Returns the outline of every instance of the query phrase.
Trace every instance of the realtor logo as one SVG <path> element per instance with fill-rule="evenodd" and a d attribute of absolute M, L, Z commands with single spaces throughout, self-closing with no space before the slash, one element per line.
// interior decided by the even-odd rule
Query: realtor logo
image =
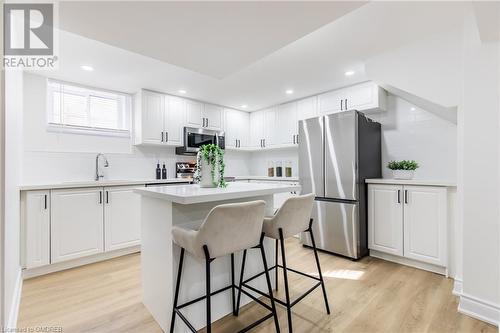
<path fill-rule="evenodd" d="M 4 62 L 3 64 L 5 68 L 11 68 L 50 69 L 54 68 L 54 62 L 58 59 L 54 55 L 54 4 L 50 3 L 10 3 L 4 5 Z"/>

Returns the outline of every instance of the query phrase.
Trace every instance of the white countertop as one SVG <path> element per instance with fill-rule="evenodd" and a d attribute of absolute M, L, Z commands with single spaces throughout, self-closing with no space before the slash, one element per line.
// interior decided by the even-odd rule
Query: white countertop
<path fill-rule="evenodd" d="M 165 187 L 157 187 L 141 188 L 135 189 L 135 192 L 145 196 L 149 196 L 181 204 L 191 204 L 236 199 L 240 198 L 261 196 L 300 190 L 300 186 L 296 185 L 269 183 L 270 184 L 260 183 L 252 183 L 230 182 L 226 188 L 202 188 L 198 185 L 177 185 Z"/>
<path fill-rule="evenodd" d="M 235 180 L 255 180 L 274 181 L 281 181 L 296 182 L 300 181 L 298 177 L 278 177 L 258 176 L 234 176 Z"/>
<path fill-rule="evenodd" d="M 433 180 L 426 180 L 414 179 L 410 180 L 392 179 L 366 179 L 365 182 L 369 184 L 384 184 L 407 185 L 412 185 L 431 186 L 452 187 L 456 187 L 456 183 L 447 181 Z"/>
<path fill-rule="evenodd" d="M 181 183 L 190 181 L 185 179 L 179 178 L 171 178 L 169 179 L 160 179 L 162 180 L 154 179 L 143 179 L 115 180 L 86 181 L 72 181 L 55 183 L 39 184 L 30 184 L 22 185 L 18 188 L 22 191 L 33 190 L 55 189 L 74 188 L 94 187 L 109 186 L 141 185 Z"/>

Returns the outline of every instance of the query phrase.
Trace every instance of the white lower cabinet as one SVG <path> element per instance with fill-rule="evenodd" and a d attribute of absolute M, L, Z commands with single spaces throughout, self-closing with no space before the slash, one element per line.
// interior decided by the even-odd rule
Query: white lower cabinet
<path fill-rule="evenodd" d="M 40 191 L 23 192 L 21 199 L 22 210 L 22 227 L 25 245 L 23 256 L 23 267 L 30 268 L 46 265 L 50 263 L 50 198 L 48 189 Z"/>
<path fill-rule="evenodd" d="M 112 187 L 104 188 L 105 205 L 104 210 L 104 218 L 105 250 L 108 251 L 120 249 L 140 244 L 140 232 L 141 205 L 140 196 L 133 191 L 133 187 L 124 186 L 122 187 Z"/>
<path fill-rule="evenodd" d="M 103 198 L 103 192 L 101 187 L 97 188 L 74 189 L 62 190 L 53 190 L 51 194 L 51 263 L 55 263 L 67 260 L 74 259 L 103 252 L 104 251 Z"/>
<path fill-rule="evenodd" d="M 370 249 L 410 259 L 435 265 L 445 267 L 447 258 L 447 240 L 446 236 L 447 230 L 447 189 L 443 187 L 400 185 L 370 184 L 368 188 L 368 240 Z"/>

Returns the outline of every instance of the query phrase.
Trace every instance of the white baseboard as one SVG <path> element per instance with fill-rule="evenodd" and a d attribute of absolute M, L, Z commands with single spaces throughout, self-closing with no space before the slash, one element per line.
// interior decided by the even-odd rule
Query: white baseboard
<path fill-rule="evenodd" d="M 452 291 L 453 295 L 458 296 L 460 297 L 462 294 L 462 280 L 458 279 L 455 279 L 454 282 L 453 290 Z"/>
<path fill-rule="evenodd" d="M 11 308 L 9 312 L 9 316 L 6 328 L 13 329 L 17 329 L 17 322 L 19 313 L 23 281 L 22 271 L 23 270 L 19 269 L 16 280 L 15 288 L 12 297 Z"/>
<path fill-rule="evenodd" d="M 51 273 L 81 266 L 102 261 L 126 255 L 133 253 L 140 252 L 141 246 L 137 245 L 131 247 L 102 253 L 80 258 L 70 260 L 39 267 L 27 269 L 23 269 L 23 278 L 27 279 Z"/>
<path fill-rule="evenodd" d="M 500 322 L 500 306 L 484 300 L 482 300 L 462 292 L 460 299 L 458 310 L 459 312 L 480 320 L 489 323 L 498 327 Z"/>
<path fill-rule="evenodd" d="M 447 271 L 446 267 L 443 267 L 415 260 L 386 253 L 375 250 L 370 250 L 369 256 L 385 260 L 412 267 L 428 271 L 447 276 Z"/>

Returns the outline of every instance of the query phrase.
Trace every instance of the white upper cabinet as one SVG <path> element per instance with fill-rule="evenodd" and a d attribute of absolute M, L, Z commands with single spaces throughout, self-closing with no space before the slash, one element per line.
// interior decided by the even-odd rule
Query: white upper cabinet
<path fill-rule="evenodd" d="M 140 195 L 134 192 L 135 186 L 120 186 L 118 187 L 108 187 L 104 188 L 104 203 L 105 207 L 104 211 L 105 249 L 107 251 L 115 250 L 134 246 L 140 244 L 140 238 L 141 228 L 140 224 L 141 218 L 141 204 Z"/>
<path fill-rule="evenodd" d="M 273 130 L 276 134 L 276 145 L 293 145 L 297 143 L 298 127 L 297 102 L 292 102 L 277 106 L 277 125 Z"/>
<path fill-rule="evenodd" d="M 249 147 L 254 148 L 263 148 L 263 141 L 265 137 L 265 111 L 258 111 L 250 113 L 250 142 Z"/>
<path fill-rule="evenodd" d="M 23 268 L 32 268 L 50 264 L 50 199 L 48 190 L 43 191 L 37 191 L 23 192 L 21 199 L 22 226 L 24 238 L 24 256 Z"/>
<path fill-rule="evenodd" d="M 318 96 L 318 108 L 320 114 L 328 114 L 351 110 L 355 110 L 367 112 L 372 111 L 382 111 L 386 109 L 386 95 L 385 91 L 373 82 L 366 82 L 364 83 L 341 89 L 325 93 Z"/>
<path fill-rule="evenodd" d="M 279 131 L 278 126 L 277 109 L 278 108 L 273 108 L 275 107 L 264 110 L 264 131 L 263 148 L 269 148 L 277 146 L 279 143 Z"/>
<path fill-rule="evenodd" d="M 162 144 L 164 140 L 164 102 L 163 95 L 161 94 L 148 91 L 143 91 L 141 96 L 138 96 L 138 99 L 143 101 L 139 107 L 141 110 L 137 110 L 136 117 L 141 117 L 138 119 L 141 126 L 136 126 L 136 131 L 141 133 L 140 142 L 144 144 Z"/>
<path fill-rule="evenodd" d="M 205 104 L 196 101 L 188 100 L 187 103 L 187 120 L 186 122 L 188 126 L 205 128 L 213 130 L 222 130 L 223 126 L 223 122 L 224 112 L 223 108 L 219 106 L 210 104 Z"/>
<path fill-rule="evenodd" d="M 203 115 L 203 107 L 204 107 L 203 103 L 191 100 L 187 100 L 186 103 L 186 124 L 191 127 L 203 127 L 202 121 Z"/>
<path fill-rule="evenodd" d="M 250 117 L 250 115 L 248 112 L 240 111 L 232 109 L 225 109 L 225 143 L 226 149 L 230 148 L 237 149 L 241 148 L 245 148 L 249 146 Z"/>
<path fill-rule="evenodd" d="M 404 222 L 404 251 L 405 257 L 441 266 L 445 266 L 447 257 L 446 240 L 447 202 L 447 192 L 445 188 L 440 187 L 408 186 L 404 186 L 405 193 Z"/>
<path fill-rule="evenodd" d="M 55 263 L 63 261 L 100 253 L 104 251 L 103 209 L 104 201 L 102 188 L 86 188 L 84 189 L 52 190 L 51 195 L 51 263 Z"/>
<path fill-rule="evenodd" d="M 298 101 L 297 104 L 297 121 L 312 118 L 318 116 L 318 105 L 317 107 L 318 101 L 317 103 L 318 99 L 317 95 L 312 97 L 306 98 Z"/>
<path fill-rule="evenodd" d="M 185 122 L 186 108 L 186 100 L 177 97 L 171 96 L 165 96 L 165 102 L 164 102 L 166 109 L 165 108 L 164 127 L 164 140 L 165 144 L 179 146 L 183 144 L 183 127 Z"/>
<path fill-rule="evenodd" d="M 135 117 L 135 144 L 158 145 L 170 145 L 177 146 L 182 145 L 182 131 L 186 115 L 186 101 L 183 99 L 154 92 L 144 90 L 136 96 L 137 100 L 136 105 L 137 107 Z"/>
<path fill-rule="evenodd" d="M 209 104 L 205 104 L 204 107 L 203 117 L 201 117 L 205 119 L 205 126 L 203 127 L 213 130 L 222 130 L 223 128 L 223 123 L 224 111 L 222 107 L 215 105 Z"/>

